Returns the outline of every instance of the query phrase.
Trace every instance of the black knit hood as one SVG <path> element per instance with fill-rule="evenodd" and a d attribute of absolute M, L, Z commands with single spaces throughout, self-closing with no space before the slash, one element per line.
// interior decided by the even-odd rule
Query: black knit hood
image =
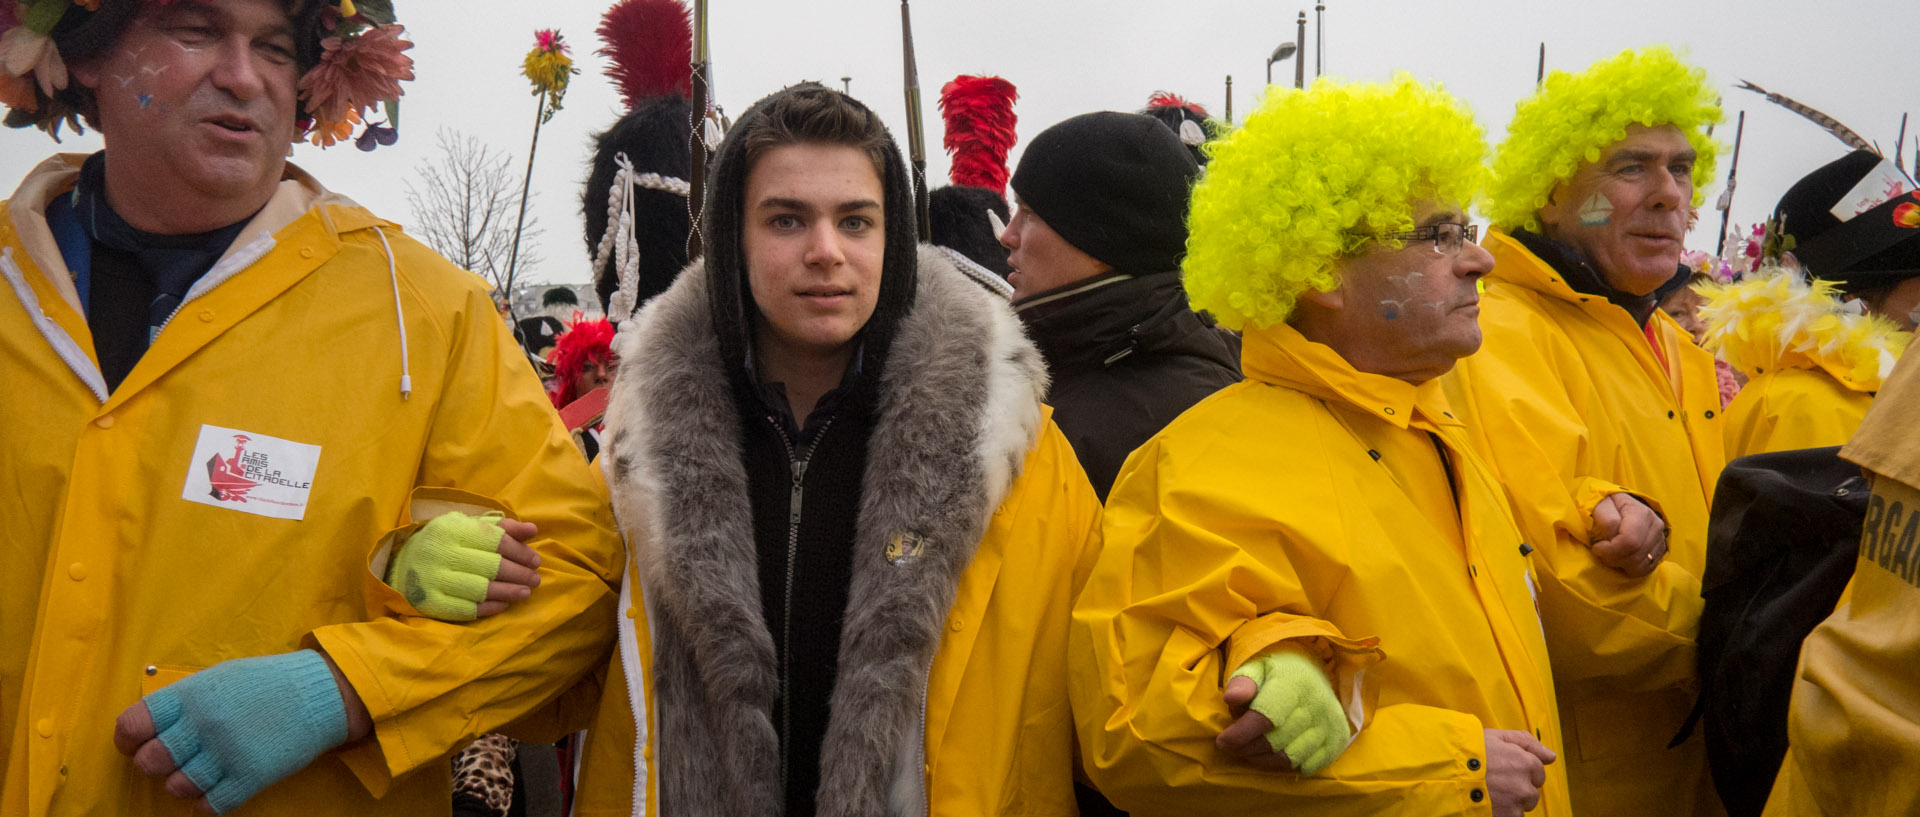
<path fill-rule="evenodd" d="M 709 299 L 723 363 L 740 388 L 751 386 L 747 363 L 755 325 L 748 310 L 753 308 L 744 257 L 743 234 L 745 188 L 748 172 L 743 135 L 764 119 L 769 104 L 787 95 L 799 93 L 837 93 L 816 83 L 801 83 L 761 99 L 736 121 L 716 151 L 706 191 L 702 220 L 704 268 L 711 281 Z M 882 371 L 898 325 L 914 298 L 917 276 L 917 238 L 911 186 L 897 143 L 888 133 L 885 168 L 882 176 L 885 244 L 881 284 L 874 313 L 858 337 L 862 356 L 860 380 L 875 378 Z M 847 101 L 864 111 L 869 109 L 849 97 Z"/>

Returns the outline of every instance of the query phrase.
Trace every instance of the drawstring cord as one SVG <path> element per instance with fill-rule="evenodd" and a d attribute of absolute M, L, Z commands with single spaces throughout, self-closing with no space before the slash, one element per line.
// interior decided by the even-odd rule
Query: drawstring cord
<path fill-rule="evenodd" d="M 388 263 L 390 280 L 393 289 L 396 320 L 399 334 L 401 374 L 400 390 L 403 401 L 409 400 L 411 392 L 411 383 L 407 336 L 400 294 L 398 289 L 396 268 L 392 250 L 383 230 L 375 225 L 374 230 L 381 240 Z"/>

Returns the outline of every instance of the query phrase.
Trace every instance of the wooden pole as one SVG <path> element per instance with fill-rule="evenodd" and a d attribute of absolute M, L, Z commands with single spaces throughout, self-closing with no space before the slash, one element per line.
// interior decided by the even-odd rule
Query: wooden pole
<path fill-rule="evenodd" d="M 546 104 L 547 97 L 543 92 L 537 95 L 536 116 L 516 222 L 516 226 L 511 246 L 505 285 L 510 304 L 517 273 L 517 257 L 522 235 L 534 161 L 537 151 L 538 136 L 541 125 L 547 117 Z"/>
<path fill-rule="evenodd" d="M 1545 43 L 1541 42 L 1539 48 L 1538 64 L 1536 78 L 1536 88 L 1544 84 L 1545 60 Z"/>
<path fill-rule="evenodd" d="M 690 163 L 688 202 L 691 226 L 687 241 L 687 256 L 690 261 L 701 258 L 704 243 L 703 224 L 707 162 L 707 150 L 704 137 L 707 111 L 711 103 L 709 78 L 706 0 L 695 0 L 691 72 L 692 99 L 688 137 Z"/>
<path fill-rule="evenodd" d="M 1897 168 L 1905 173 L 1904 156 L 1905 139 L 1909 114 L 1903 113 L 1894 155 Z M 1916 169 L 1920 169 L 1918 165 Z"/>
<path fill-rule="evenodd" d="M 1737 121 L 1735 145 L 1728 176 L 1727 187 L 1722 196 L 1720 202 L 1723 215 L 1719 239 L 1716 248 L 1716 257 L 1723 255 L 1730 219 L 1731 205 L 1736 186 L 1738 164 L 1744 128 L 1744 111 L 1741 111 Z"/>
<path fill-rule="evenodd" d="M 1233 94 L 1232 90 L 1233 82 L 1232 77 L 1229 73 L 1226 77 L 1225 83 L 1226 91 L 1225 116 L 1225 121 L 1230 125 L 1233 121 Z"/>
<path fill-rule="evenodd" d="M 922 122 L 921 101 L 908 0 L 901 0 L 901 8 L 906 99 L 908 120 L 909 153 L 912 166 L 914 202 L 918 235 L 921 242 L 931 242 L 930 209 L 930 196 L 927 187 L 924 127 Z"/>

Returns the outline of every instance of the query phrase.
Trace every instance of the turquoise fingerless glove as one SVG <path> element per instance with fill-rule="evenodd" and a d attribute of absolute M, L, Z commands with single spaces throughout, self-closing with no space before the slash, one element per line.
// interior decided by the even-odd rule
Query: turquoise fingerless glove
<path fill-rule="evenodd" d="M 497 523 L 502 517 L 498 512 L 477 516 L 451 511 L 432 520 L 407 539 L 392 563 L 386 583 L 400 591 L 414 608 L 428 616 L 445 621 L 470 621 L 476 619 L 478 604 L 485 600 L 489 583 L 498 576 L 503 558 L 497 553 L 503 532 Z"/>
<path fill-rule="evenodd" d="M 1344 710 L 1319 662 L 1298 652 L 1283 650 L 1258 656 L 1248 661 L 1232 674 L 1252 679 L 1258 688 L 1249 707 L 1266 717 L 1274 726 L 1264 735 L 1275 752 L 1283 752 L 1301 774 L 1311 776 L 1333 762 L 1350 742 L 1350 734 Z"/>
<path fill-rule="evenodd" d="M 236 808 L 268 786 L 307 766 L 316 756 L 347 741 L 348 725 L 343 699 L 325 660 L 317 651 L 305 650 L 294 653 L 225 661 L 145 696 L 157 735 L 183 773 L 202 791 L 217 814 Z"/>

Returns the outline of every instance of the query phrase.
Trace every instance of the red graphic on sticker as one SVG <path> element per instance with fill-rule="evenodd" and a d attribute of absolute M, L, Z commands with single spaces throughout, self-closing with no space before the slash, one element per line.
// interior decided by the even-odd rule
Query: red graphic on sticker
<path fill-rule="evenodd" d="M 245 454 L 245 444 L 250 438 L 244 435 L 234 435 L 235 449 L 231 458 L 223 458 L 216 452 L 207 463 L 212 497 L 218 500 L 243 503 L 247 502 L 247 493 L 260 483 L 245 476 L 242 461 Z"/>

